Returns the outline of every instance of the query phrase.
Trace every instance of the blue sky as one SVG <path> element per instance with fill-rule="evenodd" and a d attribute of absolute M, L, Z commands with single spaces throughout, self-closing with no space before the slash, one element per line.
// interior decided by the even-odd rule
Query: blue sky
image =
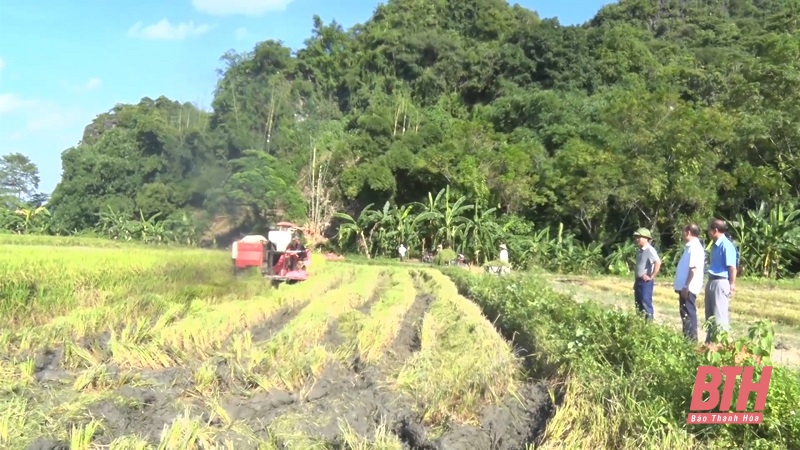
<path fill-rule="evenodd" d="M 60 2 L 48 0 L 0 0 L 0 154 L 19 152 L 27 155 L 39 166 L 41 179 L 40 190 L 50 193 L 61 178 L 61 152 L 79 142 L 84 128 L 96 115 L 110 109 L 117 103 L 136 103 L 144 96 L 154 98 L 163 95 L 175 100 L 192 102 L 207 109 L 211 102 L 221 55 L 227 50 L 250 51 L 259 40 L 278 39 L 296 50 L 310 34 L 312 14 L 319 14 L 326 23 L 333 19 L 347 27 L 368 20 L 379 2 L 374 0 L 347 0 L 340 3 L 317 0 L 82 0 L 75 2 Z M 523 0 L 520 4 L 539 13 L 541 17 L 558 17 L 562 24 L 581 23 L 591 18 L 608 0 Z"/>

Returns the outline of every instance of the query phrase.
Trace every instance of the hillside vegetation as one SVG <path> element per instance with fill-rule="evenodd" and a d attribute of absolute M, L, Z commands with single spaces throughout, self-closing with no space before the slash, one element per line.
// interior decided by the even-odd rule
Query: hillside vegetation
<path fill-rule="evenodd" d="M 583 26 L 566 26 L 500 0 L 393 0 L 377 8 L 369 21 L 347 30 L 314 16 L 311 36 L 295 54 L 278 41 L 260 42 L 250 52 L 224 54 L 211 114 L 165 98 L 144 98 L 138 105 L 117 105 L 87 126 L 80 144 L 63 152 L 63 178 L 46 206 L 52 216 L 8 212 L 3 220 L 6 229 L 64 234 L 99 231 L 120 239 L 168 240 L 195 243 L 233 229 L 258 231 L 279 218 L 299 221 L 316 233 L 323 232 L 339 210 L 357 218 L 365 206 L 374 205 L 358 227 L 368 234 L 354 233 L 340 244 L 354 249 L 357 235 L 372 256 L 392 251 L 402 239 L 417 253 L 446 242 L 481 262 L 494 256 L 498 239 L 508 242 L 516 264 L 531 262 L 537 246 L 557 237 L 560 246 L 547 256 L 559 270 L 628 270 L 618 262 L 630 256 L 630 248 L 618 248 L 638 226 L 651 227 L 663 249 L 671 246 L 680 227 L 689 219 L 705 224 L 712 215 L 731 219 L 747 274 L 775 277 L 797 273 L 799 168 L 800 48 L 795 3 L 783 0 L 625 1 L 605 7 Z M 449 200 L 433 204 L 436 195 L 447 187 Z M 416 220 L 427 206 L 439 215 Z M 392 218 L 373 228 L 386 210 Z M 485 237 L 470 235 L 469 224 Z"/>

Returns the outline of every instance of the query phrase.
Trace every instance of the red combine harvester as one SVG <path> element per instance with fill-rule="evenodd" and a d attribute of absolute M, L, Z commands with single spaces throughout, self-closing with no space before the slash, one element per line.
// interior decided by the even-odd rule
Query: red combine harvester
<path fill-rule="evenodd" d="M 304 249 L 295 249 L 293 245 L 293 234 L 299 227 L 289 222 L 279 222 L 274 229 L 269 231 L 267 239 L 259 235 L 246 236 L 240 240 L 234 243 L 234 259 L 236 271 L 252 267 L 260 267 L 263 277 L 276 282 L 284 281 L 291 283 L 308 280 L 307 268 L 310 262 L 310 254 Z"/>

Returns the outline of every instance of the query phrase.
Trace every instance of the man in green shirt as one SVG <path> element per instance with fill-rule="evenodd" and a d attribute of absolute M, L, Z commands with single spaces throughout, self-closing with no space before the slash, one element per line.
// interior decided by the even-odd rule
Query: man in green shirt
<path fill-rule="evenodd" d="M 654 288 L 654 279 L 660 270 L 661 264 L 661 260 L 656 250 L 651 244 L 652 236 L 649 230 L 645 228 L 639 228 L 634 234 L 634 239 L 638 247 L 636 262 L 634 288 L 634 295 L 637 312 L 645 315 L 646 320 L 650 321 L 654 320 L 653 294 Z"/>

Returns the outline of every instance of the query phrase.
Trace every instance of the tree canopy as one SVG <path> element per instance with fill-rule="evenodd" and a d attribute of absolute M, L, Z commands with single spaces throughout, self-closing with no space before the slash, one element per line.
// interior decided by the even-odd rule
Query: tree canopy
<path fill-rule="evenodd" d="M 122 215 L 166 218 L 206 212 L 210 219 L 226 216 L 231 224 L 251 227 L 282 219 L 307 222 L 322 230 L 338 210 L 356 215 L 367 205 L 422 203 L 446 187 L 453 198 L 463 197 L 480 211 L 491 209 L 501 223 L 527 223 L 537 229 L 561 229 L 585 243 L 599 243 L 604 249 L 627 239 L 634 228 L 646 226 L 667 243 L 687 220 L 706 222 L 712 216 L 732 218 L 760 208 L 795 207 L 800 189 L 800 38 L 797 33 L 800 6 L 787 0 L 624 0 L 602 8 L 590 22 L 571 27 L 500 0 L 392 0 L 376 8 L 370 21 L 347 29 L 314 16 L 311 35 L 296 53 L 278 41 L 259 42 L 249 53 L 226 52 L 210 113 L 164 98 L 144 99 L 137 105 L 118 105 L 87 126 L 80 144 L 63 152 L 63 176 L 48 205 L 60 230 L 78 230 L 96 226 L 109 208 Z"/>

